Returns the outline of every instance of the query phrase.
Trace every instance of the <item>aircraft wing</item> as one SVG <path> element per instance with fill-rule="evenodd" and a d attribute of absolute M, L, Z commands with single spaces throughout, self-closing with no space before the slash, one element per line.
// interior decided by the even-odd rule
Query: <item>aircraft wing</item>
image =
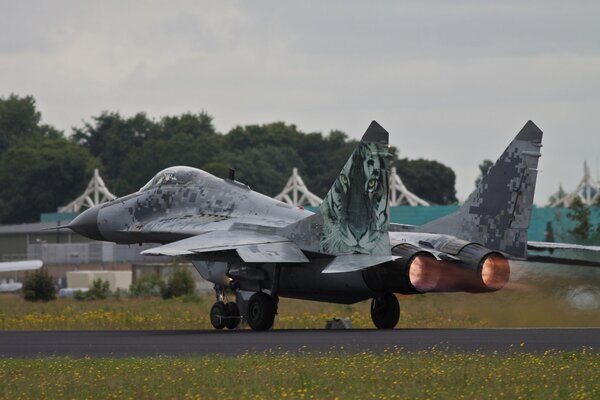
<path fill-rule="evenodd" d="M 27 260 L 25 261 L 4 262 L 0 262 L 0 272 L 11 272 L 24 271 L 35 270 L 39 269 L 43 266 L 43 262 L 40 260 Z"/>
<path fill-rule="evenodd" d="M 527 249 L 535 251 L 549 251 L 552 255 L 554 250 L 571 250 L 582 255 L 598 253 L 598 257 L 593 257 L 594 260 L 590 260 L 574 258 L 570 256 L 563 256 L 565 257 L 550 255 L 535 255 L 528 254 L 527 261 L 534 261 L 546 263 L 569 265 L 590 266 L 600 267 L 600 246 L 590 246 L 574 244 L 528 241 L 527 244 Z"/>
<path fill-rule="evenodd" d="M 379 256 L 375 255 L 353 254 L 336 256 L 321 273 L 341 273 L 361 270 L 373 266 L 397 259 L 402 258 L 400 256 L 384 255 Z"/>
<path fill-rule="evenodd" d="M 274 235 L 251 232 L 219 231 L 212 231 L 143 251 L 142 255 L 189 256 L 207 252 L 236 251 L 243 261 L 260 263 L 269 262 L 304 263 L 309 261 L 300 248 L 286 238 Z"/>

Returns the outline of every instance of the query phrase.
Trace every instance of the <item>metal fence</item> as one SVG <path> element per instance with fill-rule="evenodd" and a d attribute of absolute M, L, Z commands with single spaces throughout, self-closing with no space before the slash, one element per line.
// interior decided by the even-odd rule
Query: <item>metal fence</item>
<path fill-rule="evenodd" d="M 66 243 L 52 244 L 42 243 L 28 244 L 27 249 L 27 258 L 32 259 L 39 259 L 48 264 L 80 264 L 99 263 L 168 262 L 169 258 L 165 257 L 149 256 L 145 256 L 139 255 L 143 250 L 157 246 L 156 244 L 132 245 L 121 245 L 105 242 L 93 242 L 89 243 Z"/>

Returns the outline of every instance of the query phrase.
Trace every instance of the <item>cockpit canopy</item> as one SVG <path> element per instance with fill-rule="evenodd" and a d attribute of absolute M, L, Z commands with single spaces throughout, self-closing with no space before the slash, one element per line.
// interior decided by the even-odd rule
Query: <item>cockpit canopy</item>
<path fill-rule="evenodd" d="M 144 191 L 154 187 L 165 185 L 179 185 L 183 186 L 200 181 L 211 175 L 203 171 L 195 168 L 183 166 L 175 166 L 163 170 L 156 174 L 147 184 L 142 187 L 139 191 Z"/>

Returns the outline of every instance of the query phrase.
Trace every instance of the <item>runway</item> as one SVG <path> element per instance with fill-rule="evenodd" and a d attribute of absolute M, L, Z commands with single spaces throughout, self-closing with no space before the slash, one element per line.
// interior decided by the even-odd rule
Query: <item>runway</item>
<path fill-rule="evenodd" d="M 0 357 L 75 356 L 109 357 L 170 355 L 175 356 L 206 355 L 210 354 L 239 355 L 246 353 L 281 352 L 311 352 L 334 351 L 356 352 L 369 351 L 381 352 L 385 350 L 402 349 L 406 351 L 426 350 L 435 347 L 442 350 L 471 352 L 512 351 L 542 352 L 548 350 L 577 350 L 584 347 L 600 350 L 600 328 L 553 328 L 547 329 L 397 329 L 389 331 L 367 330 L 276 330 L 264 332 L 254 332 L 249 330 L 231 331 L 197 330 L 158 331 L 0 331 Z"/>

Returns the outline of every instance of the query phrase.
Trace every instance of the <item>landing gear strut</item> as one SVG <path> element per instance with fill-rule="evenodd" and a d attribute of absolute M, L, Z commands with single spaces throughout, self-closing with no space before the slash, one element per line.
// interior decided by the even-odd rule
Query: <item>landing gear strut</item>
<path fill-rule="evenodd" d="M 400 311 L 399 303 L 395 295 L 391 293 L 386 293 L 386 294 L 373 298 L 371 305 L 371 317 L 374 324 L 378 329 L 393 329 L 399 321 Z"/>

